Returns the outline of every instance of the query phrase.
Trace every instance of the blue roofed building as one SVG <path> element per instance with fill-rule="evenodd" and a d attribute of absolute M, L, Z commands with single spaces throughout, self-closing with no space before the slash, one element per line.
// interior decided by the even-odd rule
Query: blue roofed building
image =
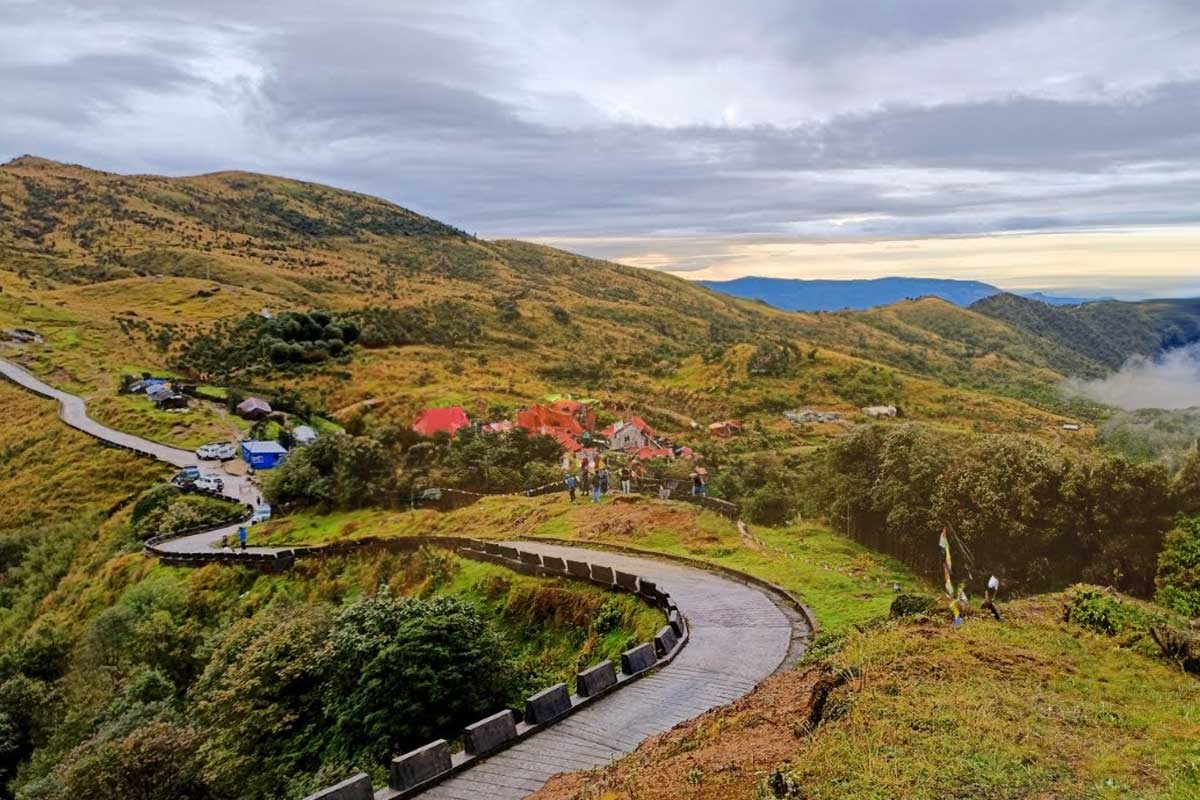
<path fill-rule="evenodd" d="M 241 443 L 242 456 L 245 462 L 256 470 L 270 469 L 278 465 L 286 455 L 286 449 L 276 441 L 266 441 L 248 440 Z"/>

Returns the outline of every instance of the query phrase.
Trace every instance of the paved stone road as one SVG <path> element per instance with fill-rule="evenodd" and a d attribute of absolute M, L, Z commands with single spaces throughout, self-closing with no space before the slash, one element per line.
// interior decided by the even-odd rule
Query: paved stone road
<path fill-rule="evenodd" d="M 761 590 L 709 572 L 663 561 L 529 541 L 513 542 L 517 548 L 607 565 L 651 579 L 674 598 L 689 620 L 691 640 L 669 666 L 474 767 L 419 795 L 424 800 L 515 800 L 537 790 L 555 773 L 599 767 L 634 750 L 643 739 L 742 696 L 781 665 L 795 636 L 807 638 L 807 625 L 795 610 L 780 607 Z"/>
<path fill-rule="evenodd" d="M 689 621 L 691 636 L 688 644 L 670 666 L 619 691 L 571 717 L 421 794 L 423 800 L 515 800 L 537 790 L 553 774 L 601 766 L 631 751 L 646 738 L 739 697 L 801 651 L 810 633 L 801 615 L 762 590 L 710 572 L 658 560 L 533 541 L 515 543 L 524 549 L 606 565 L 651 579 L 674 598 Z M 205 471 L 216 471 L 210 463 L 198 462 L 194 454 L 113 430 L 88 418 L 83 399 L 52 388 L 18 366 L 0 358 L 0 374 L 31 390 L 60 402 L 60 417 L 68 424 L 96 437 L 152 455 L 175 466 L 198 465 Z M 236 525 L 170 541 L 162 547 L 175 552 L 204 552 Z M 228 496 L 238 500 L 254 489 L 243 479 L 223 475 Z M 249 548 L 270 553 L 271 548 Z M 376 795 L 389 796 L 386 789 Z"/>

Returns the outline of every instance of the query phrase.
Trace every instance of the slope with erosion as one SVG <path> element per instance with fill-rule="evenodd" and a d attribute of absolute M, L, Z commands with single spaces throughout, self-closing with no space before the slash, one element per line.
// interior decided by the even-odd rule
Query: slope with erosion
<path fill-rule="evenodd" d="M 1064 621 L 1062 596 L 1050 595 L 1000 605 L 1004 621 L 973 615 L 958 629 L 941 615 L 877 623 L 827 647 L 823 658 L 767 681 L 754 693 L 645 743 L 637 752 L 604 770 L 560 776 L 534 796 L 535 800 L 653 800 L 747 798 L 799 798 L 853 800 L 900 797 L 921 800 L 949 797 L 996 798 L 1192 798 L 1200 791 L 1200 772 L 1196 768 L 1200 683 L 1168 662 L 1113 645 L 1114 639 Z"/>
<path fill-rule="evenodd" d="M 452 346 L 418 336 L 395 347 L 356 348 L 353 357 L 270 379 L 275 388 L 298 388 L 330 411 L 362 403 L 403 416 L 423 402 L 466 401 L 479 406 L 521 404 L 550 391 L 646 398 L 670 415 L 713 418 L 728 412 L 773 419 L 782 408 L 825 401 L 852 408 L 874 400 L 844 375 L 848 361 L 895 374 L 900 381 L 946 382 L 1019 396 L 1051 384 L 1050 374 L 1031 373 L 1007 352 L 968 354 L 942 336 L 913 339 L 912 332 L 857 314 L 792 314 L 724 296 L 669 275 L 603 262 L 524 242 L 479 240 L 381 200 L 296 181 L 238 172 L 184 178 L 115 175 L 23 157 L 0 168 L 0 327 L 31 327 L 47 337 L 42 348 L 27 348 L 20 358 L 33 370 L 94 398 L 111 392 L 121 371 L 168 371 L 186 342 L 217 320 L 280 309 L 422 308 L 478 332 Z M 976 390 L 947 387 L 931 411 L 945 419 L 976 400 Z M 1026 410 L 1012 402 L 991 418 L 1024 426 Z M 746 370 L 743 350 L 762 347 L 769 369 Z M 706 389 L 728 385 L 748 398 L 739 408 Z M 215 433 L 221 422 L 201 410 L 196 423 Z M 903 403 L 902 391 L 877 399 Z"/>

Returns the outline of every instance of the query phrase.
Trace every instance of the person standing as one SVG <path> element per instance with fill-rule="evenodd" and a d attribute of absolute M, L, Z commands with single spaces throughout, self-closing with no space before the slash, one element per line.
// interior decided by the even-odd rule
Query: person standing
<path fill-rule="evenodd" d="M 248 532 L 245 526 L 239 526 L 238 531 L 238 535 L 241 549 L 245 550 L 247 546 Z"/>
<path fill-rule="evenodd" d="M 620 474 L 621 489 L 624 494 L 630 494 L 632 490 L 632 472 L 627 464 L 622 467 Z"/>
<path fill-rule="evenodd" d="M 694 471 L 691 473 L 692 491 L 693 496 L 700 496 L 704 494 L 704 485 L 702 476 L 698 472 Z"/>
<path fill-rule="evenodd" d="M 601 500 L 601 488 L 602 486 L 600 473 L 597 473 L 592 476 L 591 482 L 592 490 L 591 494 L 593 503 L 599 503 Z"/>
<path fill-rule="evenodd" d="M 576 500 L 576 491 L 578 483 L 576 477 L 569 472 L 566 477 L 565 482 L 569 495 L 569 501 L 573 504 Z"/>
<path fill-rule="evenodd" d="M 982 607 L 990 611 L 997 621 L 1002 620 L 1000 616 L 994 602 L 998 593 L 999 585 L 999 581 L 997 577 L 992 574 L 987 583 L 987 587 L 985 593 L 985 598 Z"/>
<path fill-rule="evenodd" d="M 600 469 L 598 476 L 600 484 L 600 488 L 601 494 L 606 495 L 609 491 L 609 472 L 607 466 Z"/>
<path fill-rule="evenodd" d="M 590 472 L 585 469 L 581 471 L 580 480 L 580 488 L 585 496 L 590 494 L 592 487 L 592 476 Z"/>

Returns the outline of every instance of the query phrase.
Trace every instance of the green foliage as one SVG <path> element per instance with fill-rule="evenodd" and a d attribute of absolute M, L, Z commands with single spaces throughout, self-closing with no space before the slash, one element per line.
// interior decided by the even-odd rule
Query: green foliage
<path fill-rule="evenodd" d="M 274 505 L 295 502 L 313 505 L 326 509 L 343 508 L 356 508 L 384 501 L 393 487 L 387 455 L 379 442 L 369 437 L 333 434 L 320 437 L 311 444 L 292 450 L 286 460 L 269 473 L 264 484 L 264 494 Z"/>
<path fill-rule="evenodd" d="M 336 754 L 348 758 L 364 750 L 382 764 L 393 753 L 406 751 L 444 732 L 462 727 L 505 698 L 513 677 L 502 640 L 471 605 L 445 597 L 430 601 L 400 600 L 383 593 L 352 605 L 339 614 L 320 660 L 325 678 L 322 693 L 330 726 L 328 734 Z"/>
<path fill-rule="evenodd" d="M 323 311 L 301 312 L 289 311 L 270 318 L 257 314 L 248 314 L 240 318 L 218 320 L 211 330 L 186 341 L 174 362 L 174 368 L 193 374 L 208 375 L 226 375 L 252 368 L 285 367 L 319 363 L 342 355 L 348 346 L 359 339 L 359 323 L 345 316 L 335 316 Z"/>
<path fill-rule="evenodd" d="M 956 548 L 966 547 L 978 570 L 1000 575 L 1006 584 L 1027 591 L 1057 587 L 1082 579 L 1107 582 L 1144 595 L 1152 591 L 1156 556 L 1173 511 L 1165 468 L 1103 456 L 1074 460 L 1036 440 L 1011 434 L 976 437 L 947 436 L 920 425 L 868 427 L 835 443 L 825 454 L 817 477 L 805 487 L 833 520 L 844 521 L 851 536 L 931 574 L 937 565 L 937 531 L 948 526 L 956 536 Z"/>
<path fill-rule="evenodd" d="M 1067 608 L 1065 616 L 1068 621 L 1096 632 L 1111 636 L 1144 630 L 1150 621 L 1147 615 L 1115 597 L 1100 590 L 1089 588 L 1082 588 L 1069 594 Z"/>
<path fill-rule="evenodd" d="M 237 503 L 203 495 L 185 494 L 171 484 L 159 484 L 143 492 L 136 502 L 131 515 L 132 531 L 135 538 L 141 542 L 154 536 L 168 534 L 203 525 L 213 525 L 237 519 L 241 514 L 241 508 Z"/>
<path fill-rule="evenodd" d="M 936 613 L 941 605 L 936 598 L 925 595 L 906 594 L 902 593 L 897 595 L 890 606 L 889 615 L 894 618 L 923 615 L 930 615 Z"/>
<path fill-rule="evenodd" d="M 1200 617 L 1200 516 L 1180 520 L 1179 524 L 1165 537 L 1163 549 L 1158 556 L 1158 568 L 1156 578 L 1156 600 L 1163 605 L 1179 613 L 1192 618 Z"/>

